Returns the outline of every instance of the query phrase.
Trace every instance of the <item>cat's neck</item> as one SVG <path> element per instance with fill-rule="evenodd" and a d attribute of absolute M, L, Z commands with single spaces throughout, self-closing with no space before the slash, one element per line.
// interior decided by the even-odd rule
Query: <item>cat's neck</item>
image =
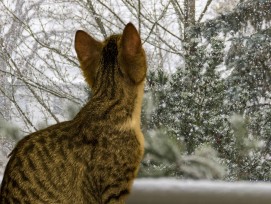
<path fill-rule="evenodd" d="M 85 117 L 90 118 L 99 118 L 103 117 L 103 120 L 109 120 L 118 121 L 120 126 L 124 129 L 131 128 L 131 127 L 135 128 L 140 128 L 141 107 L 142 103 L 143 92 L 144 92 L 143 88 L 144 84 L 137 88 L 136 93 L 124 93 L 121 95 L 112 98 L 105 95 L 101 96 L 102 95 L 93 95 L 91 99 L 82 109 L 76 117 L 77 118 L 81 118 Z"/>
<path fill-rule="evenodd" d="M 133 109 L 131 117 L 127 118 L 127 120 L 123 123 L 121 128 L 124 129 L 138 129 L 136 130 L 140 131 L 141 112 L 142 102 L 144 90 L 144 82 L 138 86 L 137 93 L 132 105 L 133 107 Z"/>

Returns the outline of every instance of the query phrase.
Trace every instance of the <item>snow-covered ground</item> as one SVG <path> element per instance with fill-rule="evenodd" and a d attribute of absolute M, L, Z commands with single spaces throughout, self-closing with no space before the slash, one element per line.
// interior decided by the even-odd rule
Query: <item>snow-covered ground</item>
<path fill-rule="evenodd" d="M 131 194 L 128 199 L 127 204 L 271 204 L 271 183 L 253 182 L 234 182 L 212 181 L 197 181 L 187 180 L 165 179 L 140 179 L 136 180 Z"/>

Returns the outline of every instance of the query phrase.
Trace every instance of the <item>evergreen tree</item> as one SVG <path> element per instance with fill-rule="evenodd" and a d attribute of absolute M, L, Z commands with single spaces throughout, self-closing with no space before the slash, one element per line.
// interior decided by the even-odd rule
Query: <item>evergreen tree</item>
<path fill-rule="evenodd" d="M 155 134 L 173 138 L 172 148 L 163 147 L 172 151 L 178 146 L 183 146 L 174 158 L 174 162 L 164 161 L 162 155 L 156 155 L 156 151 L 148 150 L 145 163 L 153 161 L 156 169 L 164 169 L 165 175 L 171 175 L 169 169 L 173 166 L 178 175 L 193 177 L 186 174 L 180 166 L 182 158 L 186 156 L 196 156 L 197 147 L 212 147 L 214 155 L 218 154 L 220 164 L 226 166 L 228 175 L 224 178 L 231 180 L 271 180 L 270 170 L 271 138 L 270 84 L 270 71 L 271 63 L 270 59 L 271 41 L 270 23 L 271 17 L 270 0 L 250 0 L 241 2 L 232 12 L 221 15 L 214 19 L 203 23 L 192 22 L 186 27 L 184 48 L 185 66 L 179 67 L 175 73 L 169 76 L 160 72 L 152 74 L 152 81 L 161 84 L 154 86 L 152 95 L 157 105 L 152 114 L 153 127 L 160 128 L 164 130 Z M 197 172 L 209 162 L 207 160 L 196 167 Z M 186 169 L 193 173 L 193 165 Z M 216 175 L 212 168 L 208 168 L 212 175 Z M 151 159 L 151 154 L 157 159 Z M 175 168 L 178 163 L 180 168 Z M 162 84 L 163 88 L 158 86 Z M 165 155 L 173 155 L 168 153 Z"/>

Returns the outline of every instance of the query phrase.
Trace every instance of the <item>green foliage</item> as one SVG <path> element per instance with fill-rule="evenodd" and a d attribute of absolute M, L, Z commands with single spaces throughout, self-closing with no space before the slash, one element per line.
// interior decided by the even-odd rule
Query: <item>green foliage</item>
<path fill-rule="evenodd" d="M 216 143 L 216 135 L 220 135 L 224 128 L 223 108 L 223 98 L 224 84 L 219 75 L 214 68 L 222 61 L 222 55 L 223 45 L 220 40 L 212 40 L 211 44 L 198 46 L 196 51 L 193 56 L 186 57 L 187 65 L 185 69 L 180 69 L 172 75 L 172 77 L 169 88 L 167 92 L 165 106 L 160 104 L 159 109 L 166 120 L 164 124 L 171 131 L 175 133 L 177 137 L 183 139 L 185 142 L 187 150 L 189 153 L 193 152 L 198 145 L 204 142 Z M 210 45 L 209 49 L 206 48 Z"/>
<path fill-rule="evenodd" d="M 66 112 L 67 114 L 66 118 L 69 120 L 71 120 L 76 116 L 79 111 L 81 107 L 79 107 L 79 106 L 75 104 L 69 103 L 66 108 Z"/>
<path fill-rule="evenodd" d="M 198 147 L 191 155 L 187 155 L 185 149 L 184 143 L 173 135 L 169 135 L 167 131 L 162 129 L 163 130 L 155 130 L 148 131 L 145 135 L 146 141 L 145 152 L 145 156 L 138 176 L 145 177 L 158 177 L 165 176 L 182 178 L 205 179 L 222 179 L 225 173 L 224 168 L 219 162 L 216 151 L 209 145 L 205 144 Z"/>
<path fill-rule="evenodd" d="M 240 115 L 235 114 L 230 117 L 230 120 L 232 132 L 232 136 L 234 143 L 231 147 L 231 154 L 232 158 L 229 162 L 229 179 L 234 180 L 269 180 L 270 176 L 270 172 L 265 171 L 270 168 L 271 163 L 266 159 L 266 155 L 264 152 L 264 145 L 265 141 L 261 140 L 260 138 L 250 134 L 248 131 L 249 124 L 250 122 L 248 118 L 244 118 Z"/>
<path fill-rule="evenodd" d="M 1 118 L 0 119 L 0 136 L 3 137 L 7 138 L 7 139 L 16 141 L 20 139 L 22 136 L 22 135 L 18 127 L 13 125 Z"/>
<path fill-rule="evenodd" d="M 12 124 L 11 124 L 4 120 L 5 119 L 0 118 L 0 174 L 2 174 L 6 164 L 8 160 L 8 156 L 10 152 L 11 152 L 15 145 L 15 141 L 19 140 L 22 136 L 21 132 L 18 130 L 20 129 Z"/>
<path fill-rule="evenodd" d="M 230 13 L 220 16 L 215 19 L 202 23 L 197 24 L 186 31 L 189 38 L 184 44 L 185 67 L 178 67 L 175 73 L 169 75 L 164 73 L 160 70 L 155 73 L 151 73 L 149 78 L 148 97 L 152 99 L 154 107 L 153 111 L 148 113 L 151 125 L 147 124 L 146 130 L 153 129 L 163 129 L 155 133 L 146 131 L 147 142 L 145 159 L 141 171 L 141 175 L 186 177 L 193 178 L 223 178 L 223 167 L 226 167 L 226 174 L 224 178 L 228 180 L 271 180 L 271 170 L 271 91 L 270 86 L 271 76 L 270 72 L 271 62 L 271 36 L 270 23 L 271 17 L 270 0 L 249 0 L 240 4 Z M 250 33 L 246 32 L 250 28 Z"/>
<path fill-rule="evenodd" d="M 197 24 L 194 28 L 190 28 L 193 30 L 191 33 L 195 32 L 199 34 L 208 39 L 210 39 L 215 36 L 222 32 L 226 34 L 230 32 L 237 33 L 251 25 L 255 30 L 259 31 L 262 27 L 265 22 L 270 22 L 271 18 L 270 6 L 271 0 L 248 0 L 241 3 L 231 12 L 227 14 L 220 16 L 212 20 L 202 23 Z"/>

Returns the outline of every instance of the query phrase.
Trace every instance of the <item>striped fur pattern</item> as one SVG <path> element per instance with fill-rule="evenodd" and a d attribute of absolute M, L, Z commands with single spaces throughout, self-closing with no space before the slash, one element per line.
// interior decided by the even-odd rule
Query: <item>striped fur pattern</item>
<path fill-rule="evenodd" d="M 94 204 L 125 204 L 125 198 L 130 192 L 132 183 L 137 173 L 143 155 L 144 143 L 144 138 L 140 128 L 140 121 L 141 103 L 146 73 L 146 59 L 139 35 L 135 27 L 129 22 L 121 35 L 113 35 L 101 43 L 83 31 L 77 31 L 75 38 L 75 47 L 85 79 L 92 89 L 93 96 L 73 120 L 57 124 L 27 136 L 17 144 L 7 165 L 1 187 L 0 204 L 29 203 Z"/>

